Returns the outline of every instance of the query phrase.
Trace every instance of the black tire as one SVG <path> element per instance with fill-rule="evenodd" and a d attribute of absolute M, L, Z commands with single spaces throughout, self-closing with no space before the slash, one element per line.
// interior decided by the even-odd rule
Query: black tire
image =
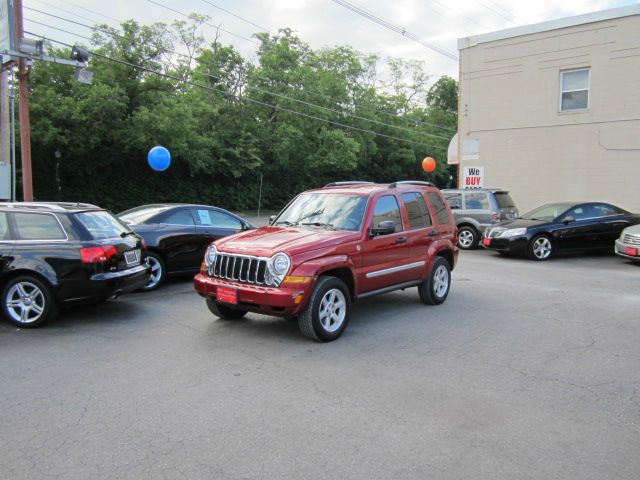
<path fill-rule="evenodd" d="M 330 276 L 320 276 L 317 281 L 308 303 L 298 319 L 299 328 L 302 334 L 309 339 L 321 342 L 330 342 L 340 337 L 346 328 L 349 319 L 351 299 L 349 290 L 343 281 L 338 278 Z M 325 299 L 332 309 L 331 315 L 321 317 L 321 307 Z"/>
<path fill-rule="evenodd" d="M 207 297 L 206 302 L 207 306 L 213 314 L 221 319 L 228 320 L 234 320 L 239 319 L 243 317 L 247 314 L 247 311 L 238 309 L 238 310 L 225 306 L 218 303 L 213 299 Z"/>
<path fill-rule="evenodd" d="M 553 256 L 555 248 L 552 240 L 549 236 L 545 235 L 538 235 L 533 238 L 529 245 L 528 250 L 528 256 L 532 259 L 538 261 L 544 261 L 549 259 Z"/>
<path fill-rule="evenodd" d="M 152 267 L 150 282 L 139 290 L 145 292 L 156 290 L 159 286 L 163 284 L 166 278 L 166 264 L 161 255 L 155 252 L 149 251 L 147 254 L 147 258 L 149 263 Z"/>
<path fill-rule="evenodd" d="M 458 236 L 458 247 L 464 250 L 471 250 L 476 248 L 478 244 L 480 238 L 480 234 L 474 227 L 470 226 L 464 226 L 459 229 Z"/>
<path fill-rule="evenodd" d="M 51 288 L 47 283 L 37 277 L 30 275 L 22 275 L 9 280 L 4 287 L 2 293 L 2 309 L 7 319 L 15 325 L 21 328 L 36 328 L 48 321 L 55 319 L 58 313 L 58 305 Z"/>
<path fill-rule="evenodd" d="M 426 304 L 431 305 L 441 305 L 446 299 L 450 290 L 451 280 L 450 266 L 448 261 L 442 257 L 437 257 L 433 264 L 426 280 L 418 286 L 418 293 L 421 301 Z"/>

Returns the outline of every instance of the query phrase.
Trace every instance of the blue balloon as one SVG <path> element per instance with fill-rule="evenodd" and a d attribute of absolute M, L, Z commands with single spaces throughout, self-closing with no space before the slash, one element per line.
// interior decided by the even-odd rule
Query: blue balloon
<path fill-rule="evenodd" d="M 151 168 L 156 171 L 162 171 L 166 170 L 169 166 L 171 162 L 171 155 L 169 151 L 164 147 L 160 146 L 154 146 L 148 153 L 148 162 Z"/>

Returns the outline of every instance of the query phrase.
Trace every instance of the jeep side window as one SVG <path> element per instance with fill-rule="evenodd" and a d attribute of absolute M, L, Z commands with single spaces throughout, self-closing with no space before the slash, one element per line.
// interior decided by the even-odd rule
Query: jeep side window
<path fill-rule="evenodd" d="M 428 192 L 428 196 L 434 208 L 437 221 L 438 224 L 445 224 L 449 223 L 449 215 L 446 204 L 442 199 L 438 193 L 434 192 Z"/>
<path fill-rule="evenodd" d="M 486 210 L 490 209 L 489 201 L 486 192 L 465 192 L 465 208 L 473 210 Z"/>
<path fill-rule="evenodd" d="M 396 228 L 396 232 L 402 231 L 403 227 L 398 203 L 394 195 L 387 195 L 381 197 L 378 199 L 374 210 L 372 222 L 373 226 L 377 227 L 382 221 L 394 221 Z"/>
<path fill-rule="evenodd" d="M 445 193 L 444 196 L 451 209 L 461 209 L 462 207 L 462 194 L 460 193 Z"/>
<path fill-rule="evenodd" d="M 427 206 L 423 197 L 419 192 L 412 192 L 410 193 L 405 193 L 401 195 L 407 214 L 409 222 L 409 229 L 414 229 L 423 228 L 432 225 Z"/>

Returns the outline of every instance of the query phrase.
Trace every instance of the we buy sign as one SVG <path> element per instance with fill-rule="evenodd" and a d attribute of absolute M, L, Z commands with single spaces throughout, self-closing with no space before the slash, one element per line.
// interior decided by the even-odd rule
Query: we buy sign
<path fill-rule="evenodd" d="M 462 183 L 462 187 L 466 189 L 480 188 L 484 188 L 484 167 L 463 167 Z"/>

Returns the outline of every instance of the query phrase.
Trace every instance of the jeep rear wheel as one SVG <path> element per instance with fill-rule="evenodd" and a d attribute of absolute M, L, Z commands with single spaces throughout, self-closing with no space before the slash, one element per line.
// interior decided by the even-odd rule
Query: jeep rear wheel
<path fill-rule="evenodd" d="M 431 305 L 438 305 L 443 303 L 446 299 L 450 290 L 451 282 L 450 266 L 447 260 L 442 257 L 437 257 L 431 269 L 427 278 L 418 288 L 419 297 L 423 303 Z"/>
<path fill-rule="evenodd" d="M 322 276 L 317 281 L 308 303 L 298 320 L 300 330 L 303 335 L 310 339 L 322 342 L 327 342 L 335 340 L 344 332 L 348 324 L 350 309 L 350 293 L 344 282 L 336 277 Z"/>
<path fill-rule="evenodd" d="M 246 310 L 238 310 L 221 305 L 211 298 L 207 298 L 206 301 L 207 306 L 212 313 L 216 316 L 222 319 L 228 320 L 232 320 L 239 319 L 245 316 L 247 312 Z"/>

